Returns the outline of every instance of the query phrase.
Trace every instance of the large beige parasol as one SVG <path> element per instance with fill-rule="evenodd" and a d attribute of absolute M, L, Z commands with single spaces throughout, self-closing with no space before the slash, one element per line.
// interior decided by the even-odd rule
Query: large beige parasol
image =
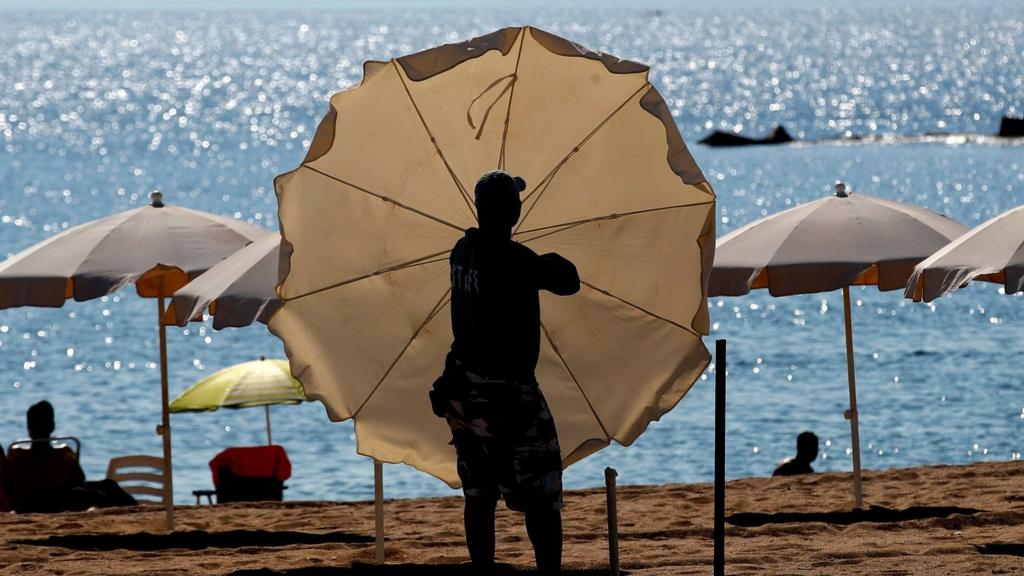
<path fill-rule="evenodd" d="M 851 426 L 855 507 L 863 506 L 861 480 L 859 434 L 849 289 L 850 285 L 876 285 L 881 290 L 903 289 L 914 265 L 968 229 L 958 223 L 937 213 L 911 205 L 862 194 L 850 194 L 844 184 L 837 184 L 835 194 L 755 221 L 718 239 L 714 265 L 709 284 L 709 296 L 738 296 L 758 288 L 767 288 L 773 296 L 804 294 L 842 289 L 843 295 L 850 408 L 846 414 Z"/>
<path fill-rule="evenodd" d="M 916 266 L 906 288 L 905 295 L 917 301 L 923 300 L 927 302 L 955 291 L 970 281 L 975 279 L 1002 284 L 1006 295 L 1024 291 L 1024 206 L 1019 206 L 1003 213 L 977 226 L 953 241 Z"/>
<path fill-rule="evenodd" d="M 680 400 L 710 360 L 701 338 L 709 326 L 704 287 L 713 256 L 715 195 L 680 138 L 669 110 L 648 79 L 648 67 L 592 51 L 532 27 L 502 29 L 481 37 L 384 62 L 367 62 L 361 86 L 335 95 L 301 167 L 276 179 L 282 229 L 282 307 L 269 323 L 272 331 L 283 339 L 292 369 L 310 397 L 322 400 L 333 420 L 355 419 L 358 452 L 384 462 L 403 462 L 458 486 L 448 427 L 431 413 L 427 393 L 451 344 L 448 253 L 465 228 L 476 225 L 471 186 L 483 172 L 501 167 L 527 180 L 522 218 L 513 237 L 538 252 L 556 251 L 574 261 L 585 284 L 578 295 L 566 298 L 542 297 L 542 348 L 537 375 L 555 417 L 565 466 L 615 441 L 627 445 Z"/>
<path fill-rule="evenodd" d="M 270 234 L 266 230 L 231 218 L 164 204 L 160 193 L 152 193 L 151 205 L 120 213 L 70 228 L 11 257 L 0 264 L 0 309 L 21 306 L 61 307 L 68 298 L 83 301 L 109 294 L 133 283 L 139 296 L 157 299 L 161 366 L 162 423 L 158 430 L 163 436 L 165 476 L 164 491 L 168 528 L 173 527 L 173 486 L 171 470 L 171 435 L 168 406 L 169 400 L 165 325 L 162 321 L 165 299 L 194 278 L 230 254 L 256 239 Z"/>

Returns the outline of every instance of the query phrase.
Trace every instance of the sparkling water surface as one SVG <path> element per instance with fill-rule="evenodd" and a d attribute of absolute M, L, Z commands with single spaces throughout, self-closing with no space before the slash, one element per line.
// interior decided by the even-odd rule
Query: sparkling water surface
<path fill-rule="evenodd" d="M 719 195 L 719 234 L 760 217 L 828 194 L 838 178 L 857 191 L 925 206 L 972 226 L 1024 201 L 1024 146 L 987 139 L 966 143 L 822 143 L 742 149 L 708 149 L 695 142 L 712 129 L 732 129 L 759 136 L 781 123 L 800 139 L 825 140 L 842 134 L 913 135 L 936 131 L 994 133 L 1001 116 L 1024 113 L 1024 5 L 1001 1 L 923 3 L 847 8 L 801 4 L 586 10 L 523 9 L 486 13 L 433 9 L 288 12 L 4 12 L 0 24 L 0 251 L 11 255 L 70 226 L 144 204 L 150 190 L 161 189 L 168 202 L 234 216 L 272 229 L 278 227 L 272 178 L 298 164 L 332 93 L 359 83 L 364 59 L 384 59 L 510 25 L 531 24 L 605 51 L 652 64 L 651 77 L 674 113 L 693 154 Z M 863 462 L 866 468 L 1020 459 L 1024 448 L 1024 382 L 1018 370 L 1024 322 L 1024 299 L 1002 295 L 997 285 L 978 283 L 927 306 L 869 288 L 852 289 Z M 100 479 L 113 455 L 160 452 L 156 303 L 128 291 L 58 309 L 23 308 L 0 311 L 0 442 L 24 436 L 24 410 L 44 397 L 56 405 L 58 433 L 74 434 L 83 441 L 82 463 L 88 477 Z M 728 475 L 766 475 L 793 450 L 797 432 L 813 429 L 823 439 L 817 470 L 851 469 L 841 292 L 777 298 L 764 293 L 710 300 L 714 338 L 729 339 Z M 565 478 L 569 487 L 599 486 L 605 465 L 619 469 L 621 483 L 709 481 L 713 471 L 713 372 L 708 372 L 675 409 L 628 448 L 611 447 L 568 469 Z M 352 423 L 331 424 L 318 403 L 272 408 L 274 440 L 287 448 L 295 469 L 286 498 L 347 500 L 372 498 L 372 464 L 356 454 Z M 210 486 L 209 459 L 224 447 L 265 441 L 261 409 L 172 415 L 176 501 L 191 502 L 190 490 Z M 262 356 L 283 357 L 282 345 L 261 325 L 217 332 L 207 323 L 169 330 L 171 394 L 219 368 Z M 385 467 L 388 497 L 452 494 L 442 483 L 402 465 Z"/>

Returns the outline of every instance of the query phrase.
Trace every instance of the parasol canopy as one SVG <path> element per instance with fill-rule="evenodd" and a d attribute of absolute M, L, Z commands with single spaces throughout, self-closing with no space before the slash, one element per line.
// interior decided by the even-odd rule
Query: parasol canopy
<path fill-rule="evenodd" d="M 927 302 L 955 291 L 974 279 L 1003 284 L 1005 295 L 1024 291 L 1024 206 L 1019 206 L 1003 213 L 970 230 L 947 245 L 916 266 L 905 290 L 906 297 Z"/>
<path fill-rule="evenodd" d="M 281 305 L 274 288 L 278 280 L 278 264 L 280 256 L 280 233 L 271 233 L 257 240 L 221 261 L 197 278 L 175 292 L 164 318 L 165 323 L 185 326 L 190 320 L 201 317 L 206 309 L 213 317 L 213 327 L 218 330 L 228 327 L 244 327 L 256 321 L 266 324 Z"/>
<path fill-rule="evenodd" d="M 301 166 L 276 178 L 282 230 L 282 306 L 269 325 L 284 341 L 292 369 L 310 397 L 323 401 L 332 420 L 354 419 L 359 453 L 387 462 L 404 462 L 458 487 L 449 427 L 432 413 L 426 396 L 451 344 L 449 252 L 467 228 L 477 225 L 471 189 L 482 173 L 499 167 L 527 180 L 523 210 L 513 238 L 539 253 L 558 252 L 575 263 L 584 285 L 572 298 L 541 294 L 542 329 L 537 377 L 554 416 L 565 466 L 615 441 L 627 446 L 682 398 L 710 360 L 700 336 L 709 330 L 705 287 L 714 251 L 714 193 L 687 150 L 666 104 L 648 80 L 648 66 L 593 51 L 533 27 L 503 29 L 462 43 L 446 45 L 386 62 L 367 62 L 360 86 L 335 95 Z"/>
<path fill-rule="evenodd" d="M 863 194 L 851 194 L 843 183 L 838 183 L 833 195 L 759 219 L 718 239 L 714 265 L 709 284 L 709 296 L 736 296 L 746 294 L 752 289 L 767 288 L 773 296 L 815 293 L 843 289 L 850 410 L 845 413 L 851 424 L 855 508 L 862 508 L 859 434 L 849 289 L 850 285 L 876 285 L 881 291 L 903 288 L 915 265 L 965 231 L 966 227 L 940 214 L 911 205 Z"/>
<path fill-rule="evenodd" d="M 875 285 L 882 291 L 903 289 L 916 264 L 967 230 L 963 225 L 940 214 L 915 206 L 860 193 L 849 192 L 843 184 L 838 184 L 834 194 L 755 221 L 718 239 L 714 265 L 709 284 L 709 295 L 714 296 L 736 296 L 746 294 L 752 289 L 767 288 L 773 297 L 831 291 L 854 285 Z"/>
<path fill-rule="evenodd" d="M 191 280 L 250 242 L 269 234 L 266 230 L 236 219 L 163 203 L 162 194 L 154 193 L 150 205 L 130 210 L 70 228 L 15 255 L 0 264 L 0 309 L 21 306 L 61 307 L 67 299 L 83 301 L 103 296 L 133 283 L 141 297 L 168 297 Z"/>
<path fill-rule="evenodd" d="M 182 412 L 213 411 L 223 408 L 239 408 L 263 406 L 265 410 L 268 446 L 272 443 L 269 406 L 275 404 L 294 404 L 307 401 L 302 385 L 291 374 L 287 360 L 266 359 L 261 356 L 260 360 L 247 362 L 228 367 L 206 377 L 192 385 L 170 403 L 170 412 L 175 413 Z"/>
<path fill-rule="evenodd" d="M 163 437 L 165 478 L 164 485 L 168 528 L 173 528 L 173 492 L 165 325 L 161 320 L 164 313 L 164 299 L 221 260 L 254 240 L 270 234 L 266 230 L 235 219 L 181 207 L 165 205 L 160 192 L 153 192 L 150 205 L 72 227 L 17 254 L 0 263 L 0 308 L 23 306 L 61 307 L 69 297 L 81 301 L 103 296 L 134 282 L 138 295 L 157 299 L 161 364 L 162 423 L 157 429 Z"/>

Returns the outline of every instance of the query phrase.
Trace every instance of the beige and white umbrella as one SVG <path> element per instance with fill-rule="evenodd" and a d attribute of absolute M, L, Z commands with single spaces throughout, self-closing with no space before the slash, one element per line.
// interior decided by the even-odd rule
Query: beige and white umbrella
<path fill-rule="evenodd" d="M 1003 213 L 970 230 L 950 243 L 916 266 L 906 288 L 905 297 L 927 302 L 955 291 L 974 279 L 1003 284 L 1005 295 L 1024 291 L 1024 206 L 1019 206 Z"/>
<path fill-rule="evenodd" d="M 171 437 L 168 407 L 169 400 L 165 325 L 162 321 L 165 299 L 207 269 L 252 241 L 270 234 L 266 230 L 232 218 L 164 204 L 160 193 L 152 193 L 150 205 L 120 213 L 70 228 L 15 255 L 0 263 L 0 309 L 21 306 L 61 307 L 69 297 L 81 301 L 103 296 L 133 283 L 139 296 L 157 299 L 161 368 L 162 424 L 158 429 L 163 437 L 165 474 L 164 493 L 168 528 L 173 527 L 173 487 L 171 469 Z"/>
<path fill-rule="evenodd" d="M 850 194 L 844 184 L 838 184 L 834 195 L 757 220 L 718 239 L 714 265 L 709 284 L 709 296 L 738 296 L 758 288 L 767 288 L 773 296 L 814 293 L 842 289 L 843 294 L 850 409 L 845 413 L 851 425 L 855 507 L 862 508 L 859 435 L 849 289 L 850 285 L 876 285 L 881 290 L 903 289 L 914 265 L 968 229 L 949 218 L 919 207 L 863 194 Z"/>
<path fill-rule="evenodd" d="M 165 323 L 185 326 L 191 320 L 200 318 L 207 309 L 213 317 L 213 327 L 218 330 L 228 327 L 243 327 L 258 321 L 266 324 L 281 305 L 275 289 L 277 283 L 280 254 L 280 233 L 271 233 L 255 241 L 221 261 L 174 293 L 164 317 Z"/>
<path fill-rule="evenodd" d="M 563 298 L 542 295 L 542 350 L 536 374 L 554 415 L 565 466 L 615 441 L 626 446 L 681 399 L 710 360 L 700 336 L 709 330 L 705 287 L 714 251 L 714 193 L 687 150 L 667 106 L 649 81 L 647 66 L 595 52 L 533 27 L 503 29 L 474 39 L 383 62 L 368 62 L 360 86 L 335 95 L 301 166 L 276 178 L 282 233 L 282 306 L 269 325 L 284 341 L 291 366 L 309 396 L 323 401 L 332 420 L 354 419 L 359 453 L 387 462 L 403 462 L 458 486 L 448 426 L 431 412 L 427 394 L 451 344 L 448 253 L 466 228 L 476 225 L 472 188 L 481 173 L 500 167 L 527 180 L 522 217 L 513 237 L 538 252 L 557 251 L 575 263 L 584 282 L 580 294 Z"/>

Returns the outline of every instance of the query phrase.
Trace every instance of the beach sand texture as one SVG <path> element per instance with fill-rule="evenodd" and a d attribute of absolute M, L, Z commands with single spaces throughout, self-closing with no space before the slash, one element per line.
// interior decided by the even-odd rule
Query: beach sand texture
<path fill-rule="evenodd" d="M 80 513 L 0 516 L 0 574 L 159 574 L 414 575 L 466 574 L 461 497 L 386 501 L 385 518 L 388 539 L 388 566 L 373 566 L 373 503 L 294 502 L 180 507 L 177 516 L 177 530 L 169 535 L 162 532 L 163 511 L 129 508 Z M 881 575 L 1024 574 L 1024 461 L 865 472 L 865 501 L 878 508 L 859 514 L 850 513 L 850 474 L 825 474 L 785 478 L 748 478 L 728 482 L 727 574 L 866 574 Z M 618 487 L 622 569 L 633 575 L 711 574 L 713 487 L 709 484 Z M 564 563 L 567 574 L 606 574 L 608 557 L 604 490 L 566 492 Z M 502 573 L 528 572 L 533 555 L 520 516 L 499 507 L 497 547 Z"/>

